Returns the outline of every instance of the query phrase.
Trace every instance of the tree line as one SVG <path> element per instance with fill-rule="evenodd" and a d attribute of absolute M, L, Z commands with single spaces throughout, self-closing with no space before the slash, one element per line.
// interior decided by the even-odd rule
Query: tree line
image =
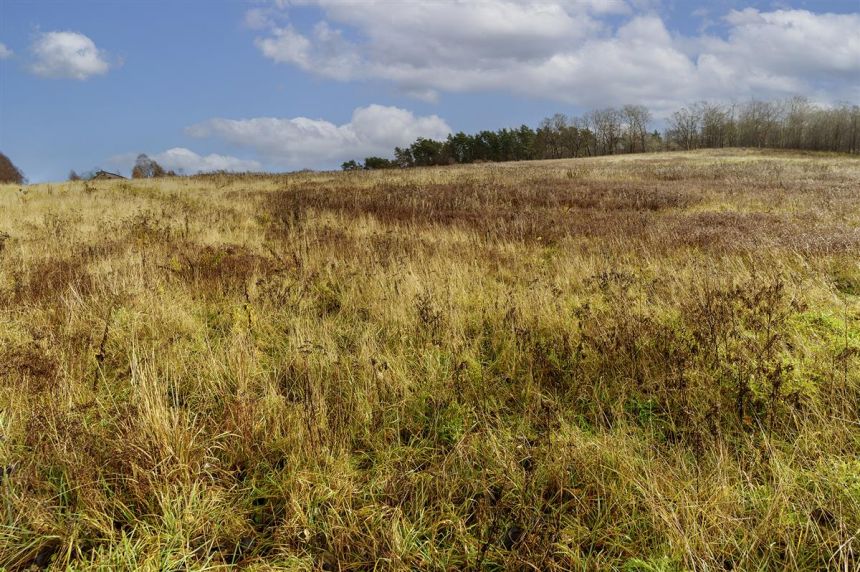
<path fill-rule="evenodd" d="M 860 106 L 845 104 L 834 107 L 826 107 L 813 104 L 805 98 L 797 97 L 777 102 L 753 101 L 738 105 L 725 105 L 703 102 L 680 109 L 671 116 L 667 134 L 677 149 L 687 149 L 729 147 L 750 147 L 860 153 Z"/>
<path fill-rule="evenodd" d="M 662 133 L 651 129 L 653 115 L 645 106 L 628 104 L 620 108 L 610 107 L 591 111 L 580 117 L 559 113 L 544 119 L 535 129 L 523 124 L 518 128 L 467 134 L 463 132 L 451 134 L 443 141 L 419 138 L 408 147 L 394 149 L 393 158 L 368 157 L 362 162 L 352 160 L 342 163 L 342 170 L 399 168 L 466 163 L 569 158 L 630 153 L 729 147 L 751 147 L 860 153 L 860 106 L 844 104 L 836 107 L 819 106 L 800 96 L 791 99 L 769 102 L 755 100 L 738 104 L 701 102 L 683 107 L 670 116 Z"/>
<path fill-rule="evenodd" d="M 392 158 L 368 157 L 362 162 L 352 160 L 342 163 L 342 170 L 401 168 L 451 164 L 569 158 L 630 153 L 729 147 L 748 147 L 860 153 L 860 106 L 853 104 L 834 106 L 818 105 L 801 96 L 777 101 L 753 101 L 729 104 L 701 102 L 686 106 L 674 112 L 667 120 L 663 132 L 651 128 L 654 116 L 645 106 L 630 105 L 593 110 L 581 116 L 570 116 L 560 113 L 546 118 L 535 128 L 525 125 L 493 131 L 485 130 L 474 134 L 452 133 L 443 141 L 419 138 L 408 147 L 395 147 Z M 144 154 L 137 156 L 131 178 L 153 178 L 177 175 Z M 0 152 L 0 182 L 23 183 L 26 179 L 21 171 Z M 88 179 L 98 171 L 82 174 L 70 171 L 69 180 Z"/>

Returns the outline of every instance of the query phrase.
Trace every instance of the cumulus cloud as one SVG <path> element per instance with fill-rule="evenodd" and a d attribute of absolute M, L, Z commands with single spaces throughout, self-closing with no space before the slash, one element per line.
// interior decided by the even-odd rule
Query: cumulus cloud
<path fill-rule="evenodd" d="M 330 18 L 319 22 L 307 35 L 290 28 L 272 27 L 269 35 L 257 39 L 257 45 L 264 55 L 278 62 L 288 62 L 323 75 L 331 75 L 334 68 L 340 77 L 346 76 L 341 66 L 331 66 L 332 60 L 352 59 L 354 77 L 360 77 L 369 71 L 384 75 L 386 66 L 396 66 L 402 74 L 406 68 L 418 71 L 439 68 L 492 69 L 500 62 L 514 62 L 548 57 L 554 53 L 557 45 L 587 37 L 602 25 L 587 12 L 573 15 L 558 4 L 533 4 L 519 1 L 442 3 L 428 0 L 394 3 L 378 0 L 343 2 L 335 0 L 299 1 L 291 4 L 318 4 Z M 336 25 L 346 25 L 360 32 L 368 40 L 362 44 L 346 41 Z M 601 11 L 616 3 L 594 1 L 589 3 L 600 7 Z"/>
<path fill-rule="evenodd" d="M 274 165 L 291 168 L 310 167 L 330 167 L 344 160 L 376 155 L 388 156 L 395 146 L 408 145 L 419 137 L 444 138 L 451 130 L 447 123 L 436 115 L 420 117 L 405 109 L 375 105 L 355 109 L 350 122 L 340 125 L 321 119 L 264 117 L 238 120 L 217 118 L 189 127 L 186 133 L 197 138 L 210 137 L 217 138 L 235 146 L 253 149 Z"/>
<path fill-rule="evenodd" d="M 671 36 L 660 19 L 656 17 L 636 17 L 620 27 L 611 38 L 603 38 L 587 41 L 575 52 L 556 55 L 537 65 L 522 69 L 523 85 L 518 89 L 532 95 L 563 94 L 562 99 L 591 107 L 599 107 L 608 103 L 643 102 L 658 111 L 674 107 L 678 100 L 685 101 L 696 96 L 694 78 L 696 74 L 695 66 L 686 56 L 673 47 Z"/>
<path fill-rule="evenodd" d="M 172 170 L 181 174 L 192 174 L 222 170 L 240 172 L 262 170 L 262 165 L 258 161 L 242 159 L 236 157 L 218 154 L 200 155 L 189 149 L 181 147 L 175 147 L 160 153 L 148 155 L 167 170 Z M 112 166 L 119 169 L 129 169 L 135 162 L 137 154 L 129 153 L 112 157 L 108 162 Z"/>
<path fill-rule="evenodd" d="M 0 60 L 8 59 L 8 58 L 12 57 L 13 53 L 13 51 L 5 46 L 5 44 L 1 43 L 0 44 Z"/>
<path fill-rule="evenodd" d="M 320 22 L 314 28 L 310 38 L 299 33 L 292 27 L 273 27 L 269 36 L 256 39 L 256 44 L 263 54 L 276 62 L 293 64 L 303 69 L 322 75 L 342 80 L 352 79 L 355 73 L 361 70 L 362 64 L 354 49 L 342 36 L 339 30 L 334 30 L 325 22 Z"/>
<path fill-rule="evenodd" d="M 324 17 L 310 29 L 272 23 L 260 27 L 255 41 L 262 54 L 275 62 L 293 65 L 320 76 L 347 81 L 369 78 L 389 81 L 405 92 L 431 100 L 438 91 L 455 92 L 499 90 L 586 105 L 641 102 L 659 109 L 671 107 L 682 101 L 701 98 L 773 97 L 796 93 L 815 95 L 825 92 L 834 99 L 857 91 L 860 66 L 860 14 L 823 14 L 802 10 L 778 10 L 767 12 L 751 9 L 730 12 L 723 18 L 724 34 L 685 36 L 669 31 L 648 0 L 552 0 L 536 3 L 525 0 L 488 0 L 480 2 L 442 2 L 426 0 L 393 3 L 386 0 L 293 0 L 271 4 L 270 9 L 282 8 L 286 13 L 311 4 L 321 10 Z"/>
<path fill-rule="evenodd" d="M 41 33 L 32 44 L 31 49 L 34 59 L 30 69 L 35 74 L 46 78 L 83 80 L 93 76 L 105 74 L 109 70 L 110 65 L 103 51 L 97 48 L 94 42 L 84 34 L 67 31 Z"/>
<path fill-rule="evenodd" d="M 718 60 L 741 75 L 751 73 L 758 75 L 805 80 L 842 77 L 857 84 L 860 70 L 860 14 L 817 14 L 803 10 L 780 10 L 772 12 L 761 12 L 752 8 L 741 11 L 732 11 L 724 18 L 731 26 L 727 40 L 713 39 L 704 42 L 703 53 Z"/>
<path fill-rule="evenodd" d="M 262 165 L 258 161 L 241 159 L 236 157 L 218 154 L 211 154 L 202 156 L 186 148 L 174 147 L 152 157 L 166 169 L 188 174 L 220 170 L 241 172 L 248 171 L 258 171 L 262 169 Z"/>

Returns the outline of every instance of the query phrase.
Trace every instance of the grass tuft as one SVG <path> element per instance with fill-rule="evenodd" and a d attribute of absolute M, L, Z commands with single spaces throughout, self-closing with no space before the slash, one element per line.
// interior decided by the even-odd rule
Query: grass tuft
<path fill-rule="evenodd" d="M 704 152 L 368 172 L 179 178 L 16 187 L 0 189 L 0 568 L 23 569 L 578 570 L 856 569 L 860 523 L 860 266 L 860 161 L 833 155 L 721 150 Z"/>

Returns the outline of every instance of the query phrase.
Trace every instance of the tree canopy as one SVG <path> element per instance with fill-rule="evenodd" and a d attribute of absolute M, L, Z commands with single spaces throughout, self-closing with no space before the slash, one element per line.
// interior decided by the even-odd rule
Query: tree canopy
<path fill-rule="evenodd" d="M 4 154 L 0 152 L 0 183 L 8 183 L 23 184 L 26 179 L 20 169 L 14 165 L 10 159 Z"/>

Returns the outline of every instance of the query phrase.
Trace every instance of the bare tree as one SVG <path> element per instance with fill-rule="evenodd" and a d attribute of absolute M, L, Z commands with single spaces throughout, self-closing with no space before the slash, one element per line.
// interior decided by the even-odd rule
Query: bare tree
<path fill-rule="evenodd" d="M 860 153 L 860 106 L 847 104 L 835 107 L 817 106 L 801 96 L 782 101 L 754 101 L 729 106 L 705 102 L 686 107 L 673 114 L 667 134 L 674 148 L 690 149 L 700 147 L 740 146 L 819 150 L 853 153 Z"/>
<path fill-rule="evenodd" d="M 780 107 L 776 103 L 753 100 L 742 106 L 738 120 L 739 135 L 740 139 L 739 143 L 744 146 L 767 147 L 774 143 L 771 138 L 779 127 L 781 112 Z"/>
<path fill-rule="evenodd" d="M 156 161 L 150 158 L 145 154 L 140 154 L 137 158 L 134 166 L 132 170 L 132 178 L 152 178 L 163 177 L 168 174 Z"/>
<path fill-rule="evenodd" d="M 851 153 L 856 153 L 860 152 L 859 144 L 860 146 L 860 106 L 854 104 L 850 111 L 850 131 L 851 133 L 849 151 Z"/>
<path fill-rule="evenodd" d="M 618 109 L 612 108 L 606 108 L 592 111 L 586 116 L 586 120 L 597 141 L 598 149 L 598 154 L 614 154 L 618 148 L 622 133 L 622 114 Z"/>
<path fill-rule="evenodd" d="M 537 133 L 538 144 L 542 147 L 542 157 L 552 159 L 564 157 L 564 134 L 568 126 L 568 118 L 563 114 L 557 113 L 551 117 L 546 117 L 539 126 Z"/>
<path fill-rule="evenodd" d="M 628 153 L 640 152 L 644 152 L 646 148 L 646 139 L 648 135 L 648 126 L 651 120 L 651 113 L 647 108 L 641 105 L 626 105 L 622 108 L 621 113 L 624 123 L 624 135 Z"/>
<path fill-rule="evenodd" d="M 701 120 L 701 109 L 697 106 L 689 106 L 681 109 L 675 112 L 670 119 L 669 139 L 676 143 L 680 148 L 688 150 L 698 148 L 699 131 Z"/>
<path fill-rule="evenodd" d="M 720 148 L 728 145 L 729 135 L 729 131 L 731 124 L 731 113 L 728 108 L 718 104 L 702 102 L 697 107 L 701 124 L 700 128 L 699 143 L 702 147 L 711 148 Z"/>

